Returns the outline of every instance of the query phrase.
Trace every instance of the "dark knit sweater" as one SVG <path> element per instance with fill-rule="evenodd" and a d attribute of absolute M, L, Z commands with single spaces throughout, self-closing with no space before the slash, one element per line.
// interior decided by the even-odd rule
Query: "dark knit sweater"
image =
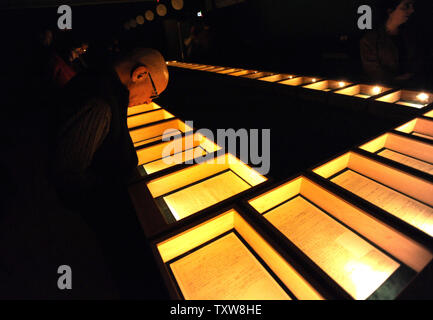
<path fill-rule="evenodd" d="M 127 112 L 129 93 L 113 70 L 106 72 L 90 72 L 77 76 L 66 86 L 62 99 L 57 107 L 58 113 L 58 133 L 55 144 L 55 153 L 53 169 L 59 195 L 69 205 L 74 207 L 86 205 L 91 202 L 100 201 L 105 197 L 109 197 L 115 190 L 126 186 L 137 165 L 137 157 L 127 127 Z"/>

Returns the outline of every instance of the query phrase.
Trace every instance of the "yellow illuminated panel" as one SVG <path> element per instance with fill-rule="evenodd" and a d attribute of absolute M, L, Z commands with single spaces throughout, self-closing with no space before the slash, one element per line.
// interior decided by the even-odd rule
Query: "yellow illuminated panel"
<path fill-rule="evenodd" d="M 400 90 L 384 96 L 376 100 L 384 102 L 393 103 L 416 108 L 420 109 L 424 107 L 433 102 L 433 95 L 430 93 L 421 92 L 406 90 Z"/>
<path fill-rule="evenodd" d="M 197 65 L 199 66 L 194 66 L 189 69 L 199 70 L 202 70 L 210 68 L 214 67 L 213 66 L 205 65 Z"/>
<path fill-rule="evenodd" d="M 219 67 L 209 70 L 205 70 L 208 71 L 212 72 L 217 73 L 221 71 L 223 71 L 228 69 L 230 68 L 224 67 Z"/>
<path fill-rule="evenodd" d="M 431 111 L 430 111 L 424 114 L 424 116 L 428 117 L 433 118 L 433 110 Z"/>
<path fill-rule="evenodd" d="M 160 199 L 166 204 L 172 215 L 176 220 L 180 220 L 203 209 L 204 209 L 252 187 L 266 181 L 266 178 L 233 156 L 227 154 L 218 157 L 173 173 L 157 179 L 150 181 L 147 186 L 153 197 Z"/>
<path fill-rule="evenodd" d="M 211 66 L 204 68 L 202 68 L 198 69 L 201 71 L 205 71 L 214 72 L 214 70 L 220 70 L 224 68 L 217 66 Z"/>
<path fill-rule="evenodd" d="M 413 158 L 402 154 L 391 150 L 386 149 L 382 151 L 377 154 L 381 156 L 387 158 L 414 168 L 427 173 L 432 174 L 433 174 L 433 164 Z"/>
<path fill-rule="evenodd" d="M 344 95 L 353 96 L 366 99 L 386 92 L 392 89 L 390 88 L 377 85 L 376 86 L 370 85 L 365 85 L 361 84 L 359 85 L 355 85 L 339 90 L 338 90 L 334 92 L 340 94 Z"/>
<path fill-rule="evenodd" d="M 233 73 L 231 73 L 228 75 L 235 76 L 242 76 L 258 72 L 254 70 L 241 70 Z"/>
<path fill-rule="evenodd" d="M 228 171 L 206 180 L 202 182 L 164 197 L 164 199 L 170 209 L 176 220 L 180 220 L 192 214 L 208 207 L 232 196 L 250 188 L 251 186 L 232 172 Z"/>
<path fill-rule="evenodd" d="M 321 81 L 306 85 L 303 87 L 310 89 L 324 91 L 330 91 L 332 90 L 342 88 L 350 85 L 352 84 L 344 81 L 327 80 L 323 80 L 325 81 Z"/>
<path fill-rule="evenodd" d="M 151 112 L 148 112 L 128 117 L 127 122 L 128 128 L 132 128 L 144 125 L 163 120 L 169 119 L 174 117 L 172 114 L 163 109 L 159 109 Z"/>
<path fill-rule="evenodd" d="M 150 174 L 190 160 L 196 159 L 207 154 L 220 150 L 220 147 L 202 135 L 197 133 L 182 137 L 177 139 L 159 143 L 148 147 L 140 148 L 137 150 L 138 164 L 142 166 L 147 174 Z"/>
<path fill-rule="evenodd" d="M 296 78 L 284 80 L 279 82 L 279 83 L 292 86 L 298 86 L 305 85 L 317 82 L 321 80 L 319 78 L 309 77 L 296 77 Z"/>
<path fill-rule="evenodd" d="M 404 172 L 367 158 L 354 153 L 349 153 L 313 170 L 318 174 L 326 178 L 331 178 L 331 181 L 387 211 L 391 214 L 433 237 L 433 196 L 433 184 Z"/>
<path fill-rule="evenodd" d="M 378 250 L 360 237 L 331 218 L 312 204 L 300 197 L 297 197 L 263 215 L 269 221 L 306 254 L 348 292 L 354 299 L 366 299 L 399 267 L 398 263 Z"/>
<path fill-rule="evenodd" d="M 234 68 L 228 68 L 228 69 L 217 71 L 217 73 L 223 74 L 227 74 L 236 72 L 241 70 L 242 69 Z"/>
<path fill-rule="evenodd" d="M 398 131 L 416 136 L 422 137 L 428 139 L 433 140 L 433 121 L 420 118 L 417 118 L 395 129 Z"/>
<path fill-rule="evenodd" d="M 270 216 L 276 225 L 280 223 L 284 224 L 285 219 L 296 219 L 302 216 L 305 221 L 290 226 L 294 235 L 299 229 L 299 237 L 303 237 L 303 231 L 308 236 L 308 227 L 312 228 L 314 235 L 323 239 L 334 236 L 337 229 L 351 234 L 349 230 L 344 228 L 340 225 L 332 227 L 330 221 L 322 210 L 326 211 L 328 215 L 337 219 L 379 247 L 415 270 L 419 272 L 430 262 L 433 256 L 431 252 L 416 242 L 351 204 L 302 176 L 293 180 L 248 201 L 251 206 L 261 214 L 274 212 Z M 330 238 L 320 245 L 325 246 L 327 242 L 331 246 L 335 246 Z M 323 264 L 331 265 L 334 259 L 322 260 Z M 314 255 L 315 246 L 310 246 L 311 254 Z M 324 217 L 322 222 L 316 224 L 312 222 L 320 220 Z M 329 235 L 320 235 L 329 231 Z M 347 241 L 348 246 L 353 242 Z M 336 265 L 335 273 L 338 269 L 338 265 Z M 323 249 L 318 250 L 320 255 Z M 328 249 L 323 248 L 324 253 Z M 296 242 L 300 239 L 295 237 Z M 358 291 L 363 292 L 365 288 Z M 285 217 L 286 213 L 290 217 Z M 329 267 L 328 271 L 332 274 Z"/>
<path fill-rule="evenodd" d="M 167 157 L 144 164 L 143 163 L 143 167 L 148 175 L 173 166 L 177 164 L 186 162 L 208 154 L 205 150 L 200 147 L 195 147 L 195 148 Z"/>
<path fill-rule="evenodd" d="M 138 147 L 154 141 L 157 141 L 174 134 L 184 132 L 188 132 L 192 130 L 192 128 L 188 126 L 180 120 L 175 119 L 172 120 L 142 128 L 130 130 L 130 135 L 135 147 Z"/>
<path fill-rule="evenodd" d="M 291 299 L 234 233 L 231 233 L 175 262 L 170 265 L 174 275 L 186 300 L 195 299 L 203 300 L 218 299 L 225 300 L 229 299 L 240 300 L 262 299 L 271 300 L 278 300 Z"/>
<path fill-rule="evenodd" d="M 433 146 L 429 144 L 423 143 L 416 140 L 403 137 L 390 133 L 388 133 L 367 143 L 360 147 L 362 149 L 372 153 L 376 153 L 381 156 L 395 161 L 428 173 L 433 174 Z"/>
<path fill-rule="evenodd" d="M 137 106 L 129 107 L 127 112 L 128 116 L 131 116 L 137 114 L 154 110 L 160 109 L 161 107 L 157 105 L 158 104 L 151 102 L 153 103 L 140 105 Z"/>
<path fill-rule="evenodd" d="M 420 202 L 406 196 L 359 174 L 349 170 L 330 180 L 361 197 L 371 202 L 377 206 L 391 213 L 402 220 L 432 236 L 433 236 L 433 208 L 425 205 Z"/>
<path fill-rule="evenodd" d="M 288 295 L 250 251 L 251 250 L 262 259 L 265 264 L 298 299 L 322 299 L 315 289 L 271 246 L 234 210 L 231 210 L 157 244 L 157 248 L 163 261 L 172 270 L 174 279 L 177 283 L 185 299 L 207 299 L 222 300 L 255 299 L 259 300 L 276 299 L 291 299 Z M 249 245 L 249 249 L 241 240 L 240 236 Z M 201 247 L 204 243 L 208 243 Z"/>
<path fill-rule="evenodd" d="M 246 78 L 253 79 L 257 79 L 259 78 L 268 76 L 273 74 L 274 73 L 264 72 L 255 72 L 255 73 L 248 75 L 243 76 Z"/>
<path fill-rule="evenodd" d="M 292 79 L 298 76 L 294 75 L 288 74 L 277 74 L 275 75 L 271 75 L 266 77 L 260 78 L 258 80 L 270 82 L 276 82 L 289 79 Z"/>

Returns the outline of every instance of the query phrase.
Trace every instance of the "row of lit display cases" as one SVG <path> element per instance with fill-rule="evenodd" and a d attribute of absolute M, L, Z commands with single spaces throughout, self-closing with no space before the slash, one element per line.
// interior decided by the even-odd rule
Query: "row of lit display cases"
<path fill-rule="evenodd" d="M 235 205 L 222 210 L 208 212 L 177 229 L 153 240 L 154 253 L 173 298 L 202 299 L 393 299 L 399 296 L 426 267 L 432 261 L 433 209 L 433 183 L 355 151 L 351 151 L 316 168 L 312 171 L 277 185 L 268 185 L 264 188 L 238 198 Z M 183 212 L 196 209 L 194 199 L 196 195 L 201 193 L 200 199 L 204 200 L 203 194 L 222 191 L 203 188 L 197 188 L 189 198 L 180 197 L 167 207 L 173 212 Z M 152 184 L 165 182 L 160 180 L 146 183 L 155 199 L 169 189 L 155 190 Z M 175 190 L 186 182 L 174 185 Z M 145 189 L 142 184 L 135 187 Z M 232 182 L 225 177 L 222 181 Z M 191 176 L 183 174 L 183 179 Z"/>
<path fill-rule="evenodd" d="M 433 212 L 433 183 L 432 174 L 433 122 L 430 112 L 372 140 L 300 176 L 276 186 L 250 167 L 232 155 L 219 153 L 217 148 L 208 150 L 212 157 L 199 163 L 166 171 L 157 170 L 147 178 L 133 184 L 130 188 L 131 197 L 146 236 L 152 240 L 154 253 L 173 298 L 194 299 L 394 299 L 404 292 L 432 260 Z M 161 163 L 161 152 L 166 142 L 152 140 L 163 135 L 153 127 L 165 124 L 164 131 L 171 128 L 184 133 L 193 130 L 174 117 L 163 119 L 155 113 L 156 122 L 131 124 L 131 132 L 141 164 Z M 152 105 L 150 110 L 137 113 L 131 109 L 129 119 L 141 114 L 161 111 L 160 106 Z M 152 133 L 136 132 L 147 128 Z M 187 136 L 183 134 L 176 138 L 185 140 Z M 142 165 L 148 172 L 150 166 Z"/>
<path fill-rule="evenodd" d="M 187 125 L 186 123 L 158 105 L 152 102 L 151 104 L 132 107 L 128 109 L 128 115 L 127 122 L 131 138 L 137 153 L 138 161 L 138 171 L 141 177 L 145 177 L 171 168 L 177 165 L 202 158 L 221 149 L 218 145 L 214 143 L 201 134 L 194 132 L 193 128 Z"/>
<path fill-rule="evenodd" d="M 243 78 L 251 79 L 270 83 L 274 83 L 294 94 L 300 95 L 303 99 L 323 102 L 328 101 L 333 104 L 345 106 L 352 105 L 357 105 L 353 98 L 360 98 L 359 105 L 366 105 L 365 100 L 379 104 L 383 103 L 384 109 L 390 104 L 400 107 L 401 110 L 417 110 L 425 108 L 433 103 L 433 94 L 424 92 L 419 92 L 411 90 L 395 89 L 380 85 L 371 85 L 354 83 L 343 80 L 331 80 L 318 77 L 306 76 L 291 74 L 285 74 L 255 70 L 249 70 L 227 67 L 222 67 L 172 61 L 167 63 L 170 66 L 194 70 L 203 71 Z M 344 100 L 344 96 L 349 97 Z M 402 106 L 410 108 L 401 108 Z"/>

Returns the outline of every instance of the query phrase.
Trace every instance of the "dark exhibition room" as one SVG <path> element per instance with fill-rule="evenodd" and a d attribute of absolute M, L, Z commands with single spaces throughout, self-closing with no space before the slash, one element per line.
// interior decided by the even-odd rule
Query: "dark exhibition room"
<path fill-rule="evenodd" d="M 0 300 L 140 300 L 162 317 L 189 315 L 193 318 L 224 315 L 270 316 L 271 309 L 265 300 L 276 300 L 283 311 L 291 300 L 433 300 L 433 1 L 429 0 L 78 0 L 7 0 L 0 3 L 0 19 L 2 38 L 0 81 L 2 89 L 0 235 Z"/>

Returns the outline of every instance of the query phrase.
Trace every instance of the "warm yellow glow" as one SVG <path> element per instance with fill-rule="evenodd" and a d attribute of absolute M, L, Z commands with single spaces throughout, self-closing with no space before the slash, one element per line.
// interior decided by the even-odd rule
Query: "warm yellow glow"
<path fill-rule="evenodd" d="M 407 102 L 405 101 L 398 101 L 397 104 L 401 105 L 415 108 L 420 109 L 424 107 L 424 105 L 423 104 Z"/>
<path fill-rule="evenodd" d="M 221 249 L 216 255 L 215 246 L 206 246 L 202 248 L 199 261 L 195 258 L 183 259 L 184 263 L 176 265 L 174 275 L 185 298 L 199 299 L 196 295 L 211 295 L 213 299 L 238 299 L 248 297 L 256 299 L 269 299 L 273 297 L 278 298 L 278 292 L 274 286 L 259 290 L 253 289 L 262 286 L 266 283 L 271 284 L 269 276 L 258 270 L 256 261 L 250 253 L 245 252 L 243 246 L 231 236 L 229 240 L 225 237 L 221 239 L 234 241 L 220 241 Z M 231 229 L 235 229 L 285 285 L 290 289 L 297 298 L 309 300 L 316 299 L 323 299 L 313 287 L 270 245 L 260 236 L 254 228 L 250 225 L 234 210 L 231 210 L 157 244 L 157 248 L 163 262 L 167 262 Z M 186 271 L 191 268 L 196 271 Z M 221 242 L 226 242 L 225 246 Z M 190 263 L 186 263 L 188 259 Z"/>
<path fill-rule="evenodd" d="M 279 230 L 350 294 L 354 299 L 365 299 L 370 295 L 399 267 L 398 263 L 387 256 L 363 239 L 333 219 L 309 202 L 300 197 L 296 197 L 265 214 L 264 217 Z M 354 261 L 357 265 L 348 270 L 347 265 Z M 358 267 L 361 265 L 369 266 L 369 270 Z M 353 276 L 354 272 L 359 277 L 354 280 Z"/>
<path fill-rule="evenodd" d="M 356 299 L 366 299 L 377 289 L 378 285 L 384 282 L 390 275 L 388 271 L 378 270 L 370 265 L 365 263 L 353 260 L 355 261 L 350 261 L 344 266 L 344 271 L 350 275 L 351 285 L 354 291 L 354 295 Z"/>
<path fill-rule="evenodd" d="M 339 82 L 339 86 L 340 88 L 345 86 L 345 82 Z"/>
<path fill-rule="evenodd" d="M 225 154 L 207 161 L 167 175 L 149 182 L 147 186 L 153 197 L 165 196 L 163 198 L 176 220 L 180 220 L 199 211 L 231 197 L 265 181 L 267 179 L 235 157 L 229 154 Z M 181 189 L 183 187 L 201 180 L 202 181 L 187 188 Z M 214 178 L 210 176 L 217 174 Z M 168 195 L 164 195 L 171 192 L 174 192 Z M 223 172 L 228 169 L 229 171 Z"/>
<path fill-rule="evenodd" d="M 250 186 L 240 178 L 229 170 L 228 172 L 224 173 L 182 190 L 176 192 L 164 197 L 166 203 L 174 217 L 178 221 L 192 214 L 208 207 L 241 192 L 250 188 Z"/>
<path fill-rule="evenodd" d="M 373 94 L 376 95 L 380 94 L 382 92 L 382 88 L 378 86 L 375 86 L 372 90 Z"/>
<path fill-rule="evenodd" d="M 389 182 L 390 187 L 394 187 L 398 191 L 388 188 L 385 180 L 380 178 L 377 172 L 371 173 L 364 176 L 352 171 L 347 171 L 334 178 L 331 181 L 379 207 L 418 229 L 423 231 L 433 237 L 433 209 L 423 203 L 409 197 L 404 194 L 404 187 L 410 183 L 401 176 L 397 176 L 394 172 L 392 179 L 399 179 L 400 186 L 392 185 Z M 355 164 L 355 170 L 362 171 Z M 370 170 L 378 170 L 378 168 L 372 168 L 366 167 Z M 421 185 L 414 185 L 415 188 L 422 188 Z M 376 182 L 373 179 L 385 184 L 385 186 Z M 433 190 L 431 185 L 429 189 Z"/>
<path fill-rule="evenodd" d="M 417 95 L 417 99 L 423 102 L 425 102 L 429 99 L 429 95 L 428 95 L 425 93 L 419 93 L 421 94 Z"/>
<path fill-rule="evenodd" d="M 211 300 L 215 299 L 222 300 L 252 300 L 250 299 L 282 300 L 291 299 L 266 270 L 257 260 L 233 232 L 182 258 L 171 264 L 170 267 L 186 300 Z"/>
<path fill-rule="evenodd" d="M 313 83 L 317 81 L 314 77 L 312 80 Z"/>
<path fill-rule="evenodd" d="M 431 111 L 430 111 L 425 114 L 423 115 L 427 117 L 433 118 L 433 110 Z"/>

